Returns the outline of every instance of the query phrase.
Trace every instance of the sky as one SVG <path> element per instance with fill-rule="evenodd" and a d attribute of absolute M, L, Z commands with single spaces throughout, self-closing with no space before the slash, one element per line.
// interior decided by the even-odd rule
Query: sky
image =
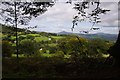
<path fill-rule="evenodd" d="M 48 11 L 47 11 L 43 14 L 35 18 L 33 17 L 28 26 L 37 26 L 37 28 L 33 29 L 30 30 L 34 31 L 38 31 L 56 33 L 63 31 L 69 32 L 73 32 L 71 30 L 72 26 L 72 22 L 74 15 L 76 15 L 77 11 L 73 9 L 74 4 L 70 5 L 72 4 L 67 4 L 64 2 L 58 2 L 52 7 L 48 8 Z M 90 33 L 103 33 L 118 34 L 118 3 L 116 2 L 102 2 L 101 5 L 104 9 L 108 9 L 112 10 L 105 15 L 100 15 L 101 20 L 102 22 L 98 24 L 97 24 L 93 27 L 100 28 L 99 30 L 90 31 Z M 77 26 L 75 26 L 73 33 L 79 33 L 81 31 L 85 31 L 90 30 L 91 26 L 92 28 L 92 23 L 86 22 L 81 22 L 80 24 L 79 22 Z M 19 26 L 19 28 L 28 27 L 26 26 Z M 93 6 L 90 8 L 92 9 L 95 7 Z"/>

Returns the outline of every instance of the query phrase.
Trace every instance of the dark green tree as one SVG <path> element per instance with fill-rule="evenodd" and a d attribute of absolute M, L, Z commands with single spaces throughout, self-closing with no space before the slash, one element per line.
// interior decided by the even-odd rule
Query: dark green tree
<path fill-rule="evenodd" d="M 19 47 L 20 52 L 26 55 L 38 54 L 39 52 L 40 47 L 36 41 L 28 39 L 25 39 L 21 41 Z"/>
<path fill-rule="evenodd" d="M 108 44 L 105 40 L 99 39 L 92 39 L 94 40 L 89 40 L 88 43 L 87 47 L 88 49 L 88 56 L 93 57 L 102 57 L 102 54 L 107 54 L 107 50 L 109 49 L 109 45 Z"/>
<path fill-rule="evenodd" d="M 66 43 L 67 45 L 67 40 L 65 38 L 64 40 L 62 39 L 60 40 L 59 41 L 59 42 L 57 46 L 60 51 L 63 51 L 64 54 L 67 54 L 68 50 L 67 47 Z"/>
<path fill-rule="evenodd" d="M 11 57 L 14 52 L 14 50 L 11 43 L 8 41 L 3 40 L 2 43 L 2 57 Z"/>
<path fill-rule="evenodd" d="M 80 54 L 81 55 L 85 53 L 86 49 L 85 44 L 86 46 L 87 40 L 86 39 L 79 37 L 78 36 L 79 40 L 75 37 L 77 36 L 74 36 L 70 38 L 69 37 L 59 40 L 58 47 L 58 49 L 64 52 L 64 54 L 70 54 L 74 51 L 76 54 Z M 73 53 L 73 55 L 74 55 L 74 54 Z"/>

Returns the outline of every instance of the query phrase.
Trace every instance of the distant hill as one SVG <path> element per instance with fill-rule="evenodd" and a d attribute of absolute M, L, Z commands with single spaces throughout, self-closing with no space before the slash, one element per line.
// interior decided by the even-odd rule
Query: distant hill
<path fill-rule="evenodd" d="M 117 39 L 118 34 L 117 36 L 117 34 L 113 34 L 101 33 L 98 33 L 94 34 L 79 34 L 79 36 L 90 39 L 101 38 L 99 39 L 109 40 L 116 41 Z"/>
<path fill-rule="evenodd" d="M 7 26 L 2 24 L 0 24 L 0 27 L 2 27 L 2 33 L 5 34 L 12 34 L 16 32 L 16 28 L 11 26 Z M 17 31 L 20 32 L 26 32 L 24 31 L 28 32 L 32 32 L 28 30 L 26 31 L 25 29 L 17 28 Z"/>
<path fill-rule="evenodd" d="M 89 34 L 86 34 L 74 33 L 80 36 L 81 37 L 83 37 L 89 39 L 93 39 L 98 38 L 108 40 L 112 40 L 113 41 L 117 40 L 117 36 L 119 35 L 115 34 L 111 34 L 103 33 Z M 18 32 L 26 32 L 30 33 L 28 32 L 33 33 L 41 33 L 41 34 L 45 33 L 49 35 L 57 35 L 57 34 L 62 35 L 69 35 L 73 33 L 64 31 L 57 33 L 58 34 L 54 33 L 40 32 L 27 30 L 27 31 L 24 29 L 17 28 Z M 15 27 L 7 26 L 0 24 L 0 27 L 2 27 L 2 33 L 5 34 L 9 34 L 13 35 L 16 31 L 16 28 Z"/>
<path fill-rule="evenodd" d="M 58 34 L 62 35 L 65 34 L 63 35 L 73 34 L 71 32 L 61 31 L 63 32 L 59 32 Z"/>
<path fill-rule="evenodd" d="M 86 34 L 74 33 L 80 36 L 81 37 L 83 37 L 89 39 L 93 39 L 98 38 L 108 40 L 112 40 L 113 41 L 117 40 L 117 36 L 119 35 L 115 34 L 111 34 L 103 33 L 89 34 Z M 59 32 L 58 34 L 62 34 L 66 35 L 73 34 L 69 32 L 61 31 L 63 32 Z"/>

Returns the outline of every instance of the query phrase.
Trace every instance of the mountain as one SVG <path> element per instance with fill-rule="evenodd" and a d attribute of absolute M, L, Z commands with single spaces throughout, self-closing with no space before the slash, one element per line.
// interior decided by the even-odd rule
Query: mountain
<path fill-rule="evenodd" d="M 98 33 L 94 34 L 79 34 L 79 36 L 90 39 L 101 38 L 99 39 L 109 40 L 116 41 L 117 39 L 118 34 L 117 36 L 117 34 L 113 34 L 101 33 Z"/>
<path fill-rule="evenodd" d="M 62 32 L 57 33 L 61 35 L 62 34 L 66 35 L 71 34 L 73 34 L 71 32 L 61 31 Z"/>
<path fill-rule="evenodd" d="M 101 33 L 89 34 L 85 34 L 75 33 L 73 34 L 76 34 L 80 36 L 81 37 L 83 37 L 89 39 L 93 39 L 98 38 L 108 40 L 112 40 L 113 41 L 117 40 L 117 36 L 119 35 L 115 34 Z M 74 33 L 69 32 L 64 31 L 60 32 L 57 34 L 61 34 L 64 35 L 62 34 L 67 35 L 72 34 Z"/>

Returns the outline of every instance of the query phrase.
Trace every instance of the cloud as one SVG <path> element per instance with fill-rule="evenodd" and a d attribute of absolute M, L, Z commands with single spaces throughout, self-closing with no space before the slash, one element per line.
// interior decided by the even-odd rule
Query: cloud
<path fill-rule="evenodd" d="M 116 2 L 104 2 L 100 5 L 106 9 L 112 10 L 105 15 L 102 15 L 101 18 L 102 23 L 100 23 L 101 26 L 112 27 L 118 27 L 118 3 Z"/>
<path fill-rule="evenodd" d="M 33 18 L 31 21 L 30 25 L 38 25 L 38 28 L 37 29 L 33 29 L 39 31 L 55 32 L 66 31 L 70 32 L 71 31 L 72 23 L 73 16 L 77 13 L 73 8 L 74 5 L 68 4 L 62 2 L 58 2 L 60 3 L 57 3 L 52 7 L 49 8 L 48 11 L 36 18 Z M 103 22 L 99 23 L 101 24 L 95 25 L 99 27 L 99 26 L 103 26 L 101 31 L 111 33 L 115 33 L 119 30 L 117 30 L 118 24 L 118 6 L 117 2 L 102 2 L 101 5 L 102 8 L 107 9 L 108 9 L 112 10 L 105 15 L 100 15 L 101 21 Z M 91 24 L 82 22 L 81 24 L 80 22 L 81 25 L 77 27 L 76 28 L 74 32 L 79 32 L 81 30 L 87 30 L 91 28 Z M 117 28 L 112 28 L 115 27 Z M 109 28 L 106 28 L 107 27 Z"/>
<path fill-rule="evenodd" d="M 73 8 L 74 7 L 69 4 L 61 3 L 57 3 L 51 8 L 49 8 L 47 12 L 38 18 L 39 20 L 39 18 L 47 21 L 57 21 L 64 22 L 72 19 L 74 14 L 75 14 L 75 10 L 71 8 Z"/>
<path fill-rule="evenodd" d="M 52 32 L 59 32 L 63 30 L 66 31 L 70 31 L 72 25 L 72 21 L 73 17 L 76 13 L 76 11 L 72 8 L 74 7 L 69 4 L 63 3 L 56 3 L 53 7 L 48 9 L 48 11 L 36 18 L 35 18 L 31 21 L 31 25 L 36 25 L 37 24 L 40 30 L 41 29 L 46 30 L 47 28 L 47 31 Z M 43 26 L 44 28 L 45 29 L 42 28 Z"/>

